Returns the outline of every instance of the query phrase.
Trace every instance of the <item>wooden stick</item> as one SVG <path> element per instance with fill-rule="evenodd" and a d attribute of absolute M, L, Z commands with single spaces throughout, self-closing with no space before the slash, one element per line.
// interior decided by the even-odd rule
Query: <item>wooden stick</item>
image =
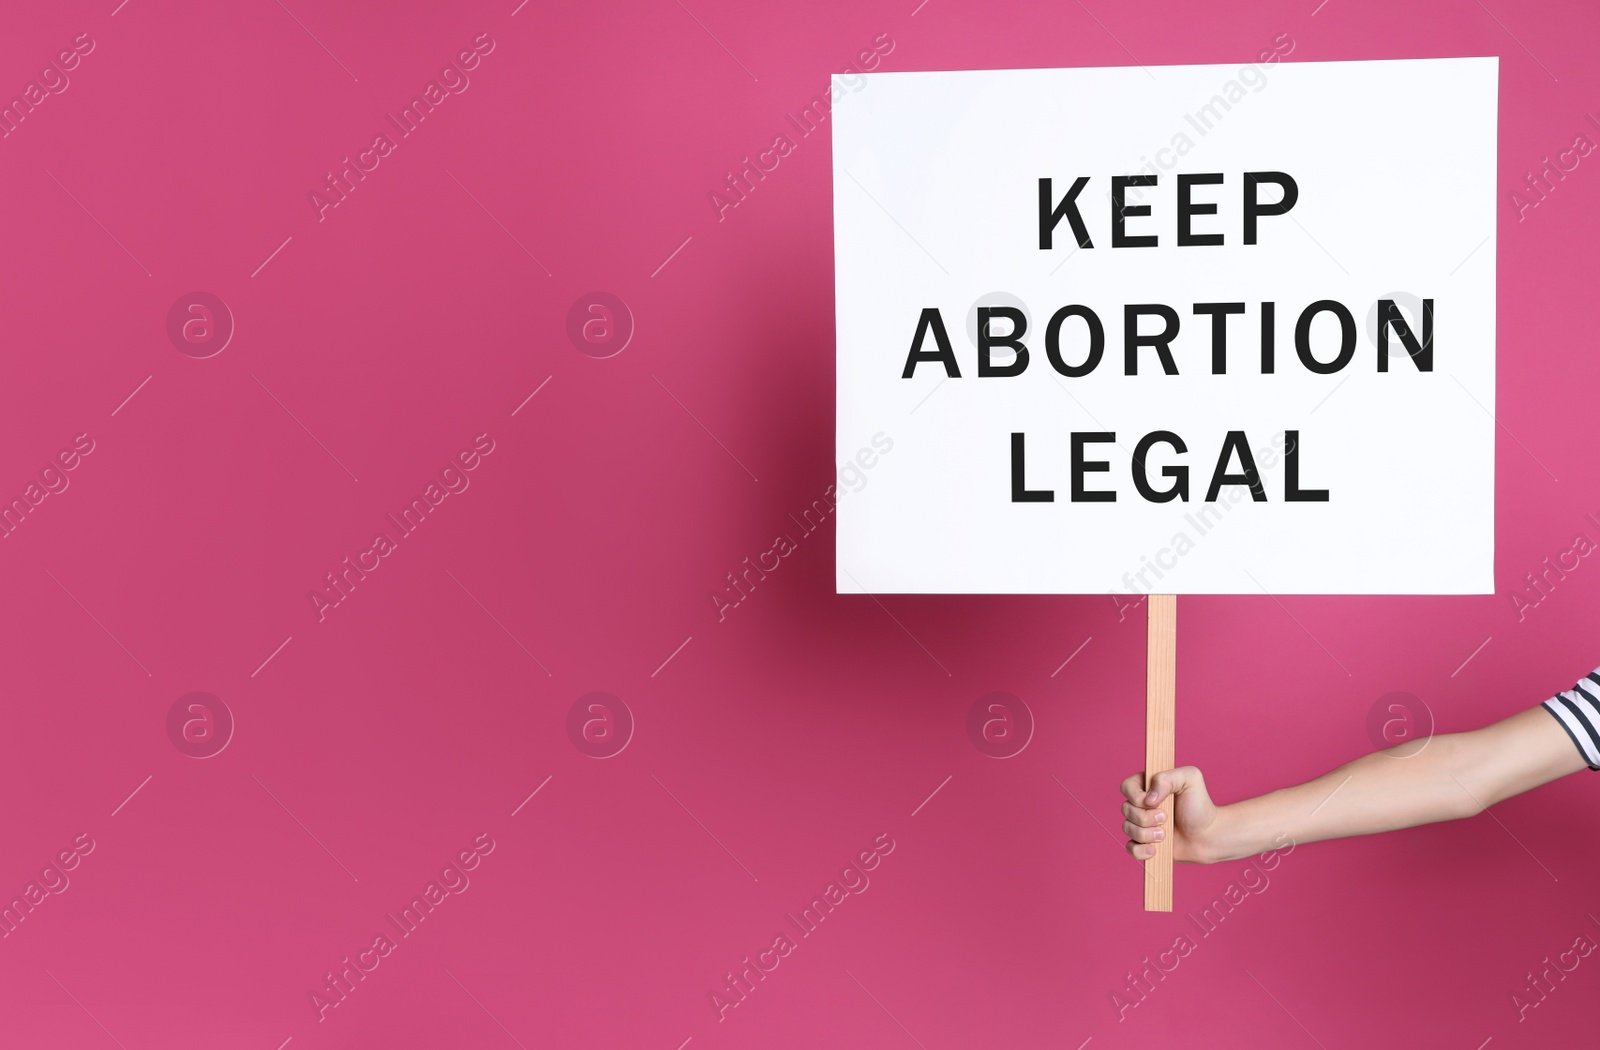
<path fill-rule="evenodd" d="M 1149 595 L 1148 600 L 1147 641 L 1147 701 L 1145 786 L 1155 773 L 1173 768 L 1175 759 L 1175 655 L 1176 595 Z M 1168 815 L 1162 826 L 1168 829 L 1168 838 L 1156 844 L 1156 854 L 1144 863 L 1144 910 L 1149 911 L 1172 911 L 1173 857 L 1170 835 L 1173 824 L 1173 798 L 1169 795 L 1159 807 Z"/>

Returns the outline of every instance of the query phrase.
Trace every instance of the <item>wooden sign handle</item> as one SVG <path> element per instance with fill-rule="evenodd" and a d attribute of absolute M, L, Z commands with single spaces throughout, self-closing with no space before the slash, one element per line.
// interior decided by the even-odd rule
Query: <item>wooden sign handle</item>
<path fill-rule="evenodd" d="M 1175 760 L 1175 653 L 1176 595 L 1149 595 L 1148 599 L 1147 642 L 1147 680 L 1145 785 L 1155 773 L 1173 768 Z M 1173 883 L 1173 852 L 1171 840 L 1173 823 L 1173 797 L 1169 795 L 1159 807 L 1168 815 L 1161 826 L 1167 829 L 1167 838 L 1156 844 L 1156 854 L 1144 863 L 1144 910 L 1171 912 Z"/>

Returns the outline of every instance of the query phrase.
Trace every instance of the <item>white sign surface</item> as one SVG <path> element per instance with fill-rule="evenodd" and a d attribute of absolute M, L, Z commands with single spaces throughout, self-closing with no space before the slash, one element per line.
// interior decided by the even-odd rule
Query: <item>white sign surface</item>
<path fill-rule="evenodd" d="M 894 447 L 838 506 L 837 588 L 840 593 L 1492 593 L 1495 341 L 1496 58 L 868 74 L 866 87 L 833 114 L 837 323 L 837 450 L 847 457 L 881 431 Z M 1011 346 L 1019 317 L 1027 360 Z"/>

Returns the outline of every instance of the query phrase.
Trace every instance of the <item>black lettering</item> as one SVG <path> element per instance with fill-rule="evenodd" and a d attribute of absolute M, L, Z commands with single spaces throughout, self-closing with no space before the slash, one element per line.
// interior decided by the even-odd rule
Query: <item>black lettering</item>
<path fill-rule="evenodd" d="M 1298 200 L 1298 188 L 1294 179 L 1284 172 L 1245 172 L 1244 177 L 1244 209 L 1244 244 L 1251 245 L 1257 244 L 1257 217 L 1264 215 L 1282 215 L 1290 211 Z M 1276 184 L 1282 189 L 1282 195 L 1277 202 L 1265 204 L 1258 202 L 1257 185 L 1264 182 Z"/>
<path fill-rule="evenodd" d="M 1267 499 L 1261 479 L 1243 431 L 1229 431 L 1223 444 L 1206 497 L 1206 502 L 1215 502 L 1223 484 L 1235 485 L 1242 484 L 1249 486 L 1254 501 L 1263 502 Z M 1241 473 L 1228 473 L 1228 468 L 1235 453 L 1240 457 Z"/>
<path fill-rule="evenodd" d="M 1128 304 L 1124 309 L 1125 375 L 1138 375 L 1138 349 L 1142 346 L 1150 346 L 1156 350 L 1165 374 L 1172 375 L 1179 374 L 1170 351 L 1170 342 L 1178 334 L 1179 320 L 1177 312 L 1170 307 L 1159 304 Z M 1141 336 L 1138 331 L 1138 319 L 1146 315 L 1163 318 L 1164 326 L 1162 332 Z"/>
<path fill-rule="evenodd" d="M 1261 320 L 1261 374 L 1273 374 L 1275 370 L 1275 302 L 1263 302 Z"/>
<path fill-rule="evenodd" d="M 1422 337 L 1419 342 L 1393 300 L 1383 299 L 1378 302 L 1377 372 L 1388 372 L 1388 333 L 1391 326 L 1420 372 L 1429 372 L 1433 370 L 1433 308 L 1434 302 L 1432 298 L 1423 300 Z"/>
<path fill-rule="evenodd" d="M 1062 375 L 1076 378 L 1090 374 L 1101 360 L 1105 345 L 1105 335 L 1103 326 L 1096 314 L 1088 307 L 1074 304 L 1063 307 L 1055 312 L 1048 323 L 1046 333 L 1046 351 L 1052 367 Z M 1086 359 L 1081 365 L 1068 366 L 1061 357 L 1059 341 L 1060 327 L 1066 319 L 1073 316 L 1082 317 L 1088 329 L 1090 344 Z"/>
<path fill-rule="evenodd" d="M 1296 351 L 1303 365 L 1310 371 L 1320 374 L 1333 374 L 1343 369 L 1352 359 L 1355 349 L 1357 335 L 1356 324 L 1349 310 L 1342 304 L 1333 300 L 1320 300 L 1309 305 L 1302 313 L 1296 325 L 1295 336 Z M 1337 318 L 1341 327 L 1341 345 L 1337 356 L 1328 363 L 1319 362 L 1312 352 L 1310 344 L 1310 329 L 1315 317 L 1321 312 L 1332 312 Z"/>
<path fill-rule="evenodd" d="M 1157 235 L 1127 235 L 1126 230 L 1126 218 L 1146 216 L 1152 211 L 1149 205 L 1125 205 L 1125 189 L 1130 186 L 1155 186 L 1159 178 L 1155 175 L 1112 176 L 1112 248 L 1129 247 L 1153 247 L 1158 245 Z"/>
<path fill-rule="evenodd" d="M 1217 375 L 1226 374 L 1226 320 L 1228 315 L 1245 313 L 1245 305 L 1242 301 L 1235 303 L 1205 303 L 1195 304 L 1193 308 L 1196 315 L 1210 315 L 1212 319 L 1212 373 Z"/>
<path fill-rule="evenodd" d="M 978 377 L 1013 377 L 1021 374 L 1028 365 L 1029 352 L 1021 341 L 1026 332 L 1027 324 L 1026 317 L 1020 309 L 1007 306 L 978 307 Z M 1012 349 L 1015 353 L 1013 364 L 1002 366 L 991 365 L 991 348 L 997 346 Z M 1011 332 L 1004 336 L 993 335 L 990 329 L 990 319 L 997 316 L 1011 321 Z"/>
<path fill-rule="evenodd" d="M 902 378 L 912 378 L 917 364 L 923 362 L 943 362 L 948 378 L 960 378 L 960 373 L 939 310 L 935 308 L 924 308 L 921 312 Z M 926 333 L 931 330 L 938 350 L 926 351 L 921 349 Z"/>
<path fill-rule="evenodd" d="M 1196 185 L 1211 185 L 1224 183 L 1223 173 L 1206 173 L 1202 174 L 1182 174 L 1178 176 L 1177 188 L 1177 245 L 1182 246 L 1202 246 L 1221 245 L 1225 242 L 1222 234 L 1191 234 L 1191 220 L 1193 215 L 1215 215 L 1219 207 L 1214 203 L 1191 204 L 1191 186 Z"/>
<path fill-rule="evenodd" d="M 1300 444 L 1298 430 L 1290 430 L 1285 432 L 1287 442 L 1285 472 L 1285 502 L 1327 502 L 1330 497 L 1327 489 L 1303 490 L 1299 487 L 1300 465 L 1299 460 Z"/>
<path fill-rule="evenodd" d="M 1087 491 L 1084 486 L 1084 473 L 1110 471 L 1109 461 L 1084 461 L 1084 449 L 1086 444 L 1092 442 L 1115 442 L 1115 432 L 1072 432 L 1071 437 L 1071 498 L 1073 502 L 1114 502 L 1117 494 L 1113 491 Z"/>
<path fill-rule="evenodd" d="M 1014 431 L 1011 435 L 1011 500 L 1015 503 L 1042 502 L 1054 502 L 1054 490 L 1027 490 L 1025 479 L 1025 434 Z"/>
<path fill-rule="evenodd" d="M 1076 204 L 1076 198 L 1089 182 L 1089 177 L 1078 177 L 1069 192 L 1052 209 L 1052 179 L 1043 177 L 1039 181 L 1039 226 L 1040 250 L 1052 249 L 1054 227 L 1066 216 L 1079 248 L 1089 249 L 1093 246 Z"/>
<path fill-rule="evenodd" d="M 1159 491 L 1150 487 L 1145 459 L 1152 446 L 1158 442 L 1167 444 L 1180 454 L 1187 452 L 1185 443 L 1174 433 L 1167 431 L 1155 431 L 1144 436 L 1137 445 L 1133 454 L 1134 471 L 1133 480 L 1140 494 L 1148 501 L 1162 503 L 1177 499 L 1188 502 L 1188 468 L 1182 465 L 1162 467 L 1161 475 L 1174 481 L 1168 489 Z"/>

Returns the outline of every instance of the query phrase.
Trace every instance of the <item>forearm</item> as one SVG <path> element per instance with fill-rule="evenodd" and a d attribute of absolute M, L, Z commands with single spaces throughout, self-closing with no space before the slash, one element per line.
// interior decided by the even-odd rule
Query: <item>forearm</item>
<path fill-rule="evenodd" d="M 1379 832 L 1470 816 L 1505 798 L 1584 767 L 1582 761 L 1555 720 L 1537 708 L 1476 731 L 1433 738 L 1418 752 L 1414 743 L 1365 756 L 1305 783 L 1218 808 L 1216 821 L 1204 837 L 1202 861 L 1237 859 L 1281 846 L 1285 840 L 1297 843 Z"/>
<path fill-rule="evenodd" d="M 1369 754 L 1310 781 L 1219 808 L 1213 835 L 1207 836 L 1208 860 L 1233 860 L 1270 850 L 1286 841 L 1298 843 L 1391 830 L 1470 815 L 1478 810 L 1467 792 L 1452 779 L 1459 745 L 1454 737 L 1435 738 L 1422 752 L 1403 759 L 1397 750 Z"/>

